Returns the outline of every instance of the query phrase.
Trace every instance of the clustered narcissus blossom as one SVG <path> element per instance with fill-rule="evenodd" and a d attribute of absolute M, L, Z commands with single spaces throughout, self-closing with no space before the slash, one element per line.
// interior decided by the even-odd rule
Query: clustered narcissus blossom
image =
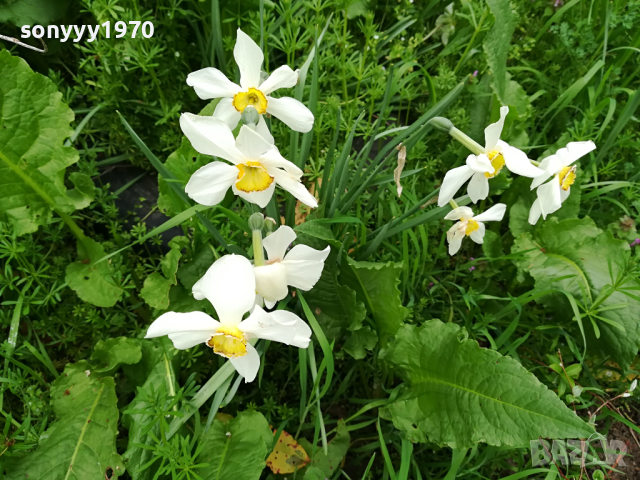
<path fill-rule="evenodd" d="M 474 203 L 487 198 L 489 191 L 489 180 L 499 174 L 502 168 L 506 165 L 507 169 L 516 174 L 528 177 L 537 177 L 545 172 L 532 164 L 525 153 L 501 140 L 500 139 L 506 117 L 509 111 L 509 107 L 503 106 L 500 110 L 500 118 L 497 122 L 490 125 L 485 129 L 485 143 L 484 152 L 480 154 L 471 154 L 467 157 L 466 164 L 448 171 L 443 181 L 438 198 L 438 206 L 443 207 L 452 199 L 461 186 L 470 179 L 467 189 L 468 195 Z"/>
<path fill-rule="evenodd" d="M 471 208 L 464 206 L 458 207 L 454 209 L 445 216 L 445 220 L 459 220 L 447 232 L 447 240 L 449 244 L 449 254 L 454 255 L 460 250 L 463 238 L 468 235 L 475 243 L 480 244 L 484 243 L 485 229 L 484 221 L 502 221 L 506 210 L 506 205 L 501 203 L 495 205 L 483 213 L 475 216 Z"/>
<path fill-rule="evenodd" d="M 535 225 L 541 215 L 545 218 L 560 209 L 562 204 L 570 196 L 570 187 L 575 182 L 577 167 L 573 163 L 590 152 L 596 149 L 596 145 L 590 141 L 568 143 L 566 147 L 558 150 L 555 154 L 545 158 L 539 164 L 544 173 L 534 179 L 531 185 L 531 190 L 537 188 L 537 197 L 531 208 L 528 220 L 530 224 Z M 551 177 L 549 183 L 543 183 Z"/>
<path fill-rule="evenodd" d="M 229 359 L 239 374 L 248 382 L 253 381 L 259 369 L 260 363 L 259 355 L 250 342 L 253 339 L 264 339 L 283 343 L 305 349 L 309 345 L 311 330 L 307 324 L 295 314 L 284 310 L 278 310 L 268 313 L 255 303 L 256 280 L 254 274 L 254 268 L 248 259 L 237 255 L 226 255 L 217 260 L 194 287 L 194 296 L 207 298 L 214 307 L 219 320 L 215 319 L 203 312 L 198 311 L 186 313 L 168 312 L 162 315 L 150 325 L 145 338 L 150 338 L 168 335 L 177 349 L 187 349 L 203 343 L 212 348 L 215 353 Z M 253 312 L 243 321 L 243 315 Z"/>
<path fill-rule="evenodd" d="M 234 56 L 240 72 L 240 85 L 233 83 L 220 70 L 210 67 L 199 70 L 188 75 L 187 84 L 193 87 L 201 99 L 210 99 L 221 98 L 212 116 L 223 121 L 232 129 L 236 127 L 245 108 L 251 104 L 261 116 L 257 125 L 257 131 L 271 143 L 275 143 L 262 115 L 269 114 L 279 119 L 294 131 L 307 132 L 311 130 L 315 119 L 312 112 L 298 100 L 288 97 L 275 98 L 269 95 L 274 91 L 281 88 L 290 88 L 298 83 L 298 73 L 286 65 L 278 68 L 265 80 L 261 82 L 261 69 L 264 59 L 263 50 L 247 35 L 238 28 L 237 33 L 237 41 L 234 48 Z"/>

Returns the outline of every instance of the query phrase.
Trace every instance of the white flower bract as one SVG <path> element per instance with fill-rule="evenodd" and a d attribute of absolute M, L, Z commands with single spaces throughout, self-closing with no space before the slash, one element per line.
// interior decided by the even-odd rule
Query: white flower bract
<path fill-rule="evenodd" d="M 330 252 L 330 246 L 321 251 L 305 245 L 296 245 L 287 254 L 287 248 L 296 238 L 295 232 L 289 226 L 282 226 L 263 240 L 263 245 L 267 253 L 267 260 L 266 265 L 253 267 L 256 279 L 256 291 L 265 301 L 267 307 L 272 308 L 274 304 L 288 296 L 288 285 L 306 291 L 312 289 L 319 279 L 324 267 L 324 263 Z"/>
<path fill-rule="evenodd" d="M 310 131 L 313 125 L 314 117 L 311 111 L 299 101 L 290 97 L 271 97 L 271 93 L 280 88 L 290 88 L 298 83 L 298 73 L 285 65 L 274 70 L 268 78 L 261 83 L 261 69 L 264 59 L 263 50 L 247 35 L 238 28 L 237 40 L 234 50 L 234 56 L 240 71 L 240 85 L 233 83 L 218 69 L 210 67 L 190 73 L 187 78 L 187 84 L 193 87 L 201 99 L 221 98 L 214 112 L 213 116 L 222 120 L 232 129 L 236 127 L 243 111 L 248 105 L 253 106 L 261 116 L 257 126 L 257 131 L 273 144 L 273 139 L 262 115 L 269 114 L 277 118 L 295 131 L 304 132 Z"/>
<path fill-rule="evenodd" d="M 259 369 L 260 361 L 258 353 L 249 341 L 258 338 L 276 341 L 301 348 L 306 348 L 310 342 L 311 328 L 295 314 L 283 310 L 267 313 L 258 306 L 254 308 L 255 292 L 255 279 L 252 265 L 248 259 L 237 255 L 226 255 L 215 262 L 193 288 L 194 297 L 209 300 L 215 308 L 219 321 L 203 312 L 196 311 L 187 313 L 167 312 L 154 321 L 149 327 L 145 338 L 150 338 L 168 335 L 177 349 L 187 349 L 202 343 L 212 348 L 214 352 L 229 359 L 240 375 L 248 382 L 253 381 Z M 243 321 L 243 316 L 253 308 L 251 315 Z"/>
<path fill-rule="evenodd" d="M 447 231 L 447 240 L 449 244 L 449 255 L 455 255 L 461 247 L 462 241 L 465 236 L 469 236 L 475 243 L 482 244 L 484 240 L 485 232 L 485 226 L 483 222 L 490 221 L 502 221 L 506 210 L 506 205 L 501 203 L 495 205 L 483 213 L 476 216 L 475 217 L 471 208 L 464 206 L 455 208 L 445 216 L 445 220 L 460 220 Z"/>
<path fill-rule="evenodd" d="M 233 165 L 217 161 L 210 163 L 199 169 L 192 175 L 185 188 L 186 193 L 195 201 L 204 205 L 215 205 L 222 201 L 228 189 L 232 188 L 235 194 L 263 208 L 268 204 L 274 192 L 276 184 L 290 193 L 304 204 L 313 208 L 317 208 L 317 201 L 301 182 L 303 171 L 282 156 L 277 148 L 249 127 L 243 125 L 236 139 L 228 126 L 219 119 L 186 113 L 181 116 L 180 123 L 183 132 L 197 151 L 203 154 L 216 156 L 231 162 Z"/>
<path fill-rule="evenodd" d="M 595 149 L 597 145 L 590 141 L 568 143 L 566 147 L 558 150 L 555 154 L 545 158 L 540 163 L 540 168 L 545 172 L 540 176 L 536 177 L 531 184 L 531 190 L 537 188 L 537 197 L 531 208 L 528 220 L 530 224 L 535 225 L 541 215 L 545 218 L 549 215 L 560 209 L 562 204 L 570 196 L 570 188 L 576 177 L 576 166 L 571 166 L 574 162 Z M 551 181 L 544 183 L 551 177 Z"/>
<path fill-rule="evenodd" d="M 495 177 L 506 164 L 507 169 L 516 174 L 529 177 L 536 177 L 544 172 L 532 164 L 525 153 L 518 149 L 509 145 L 500 139 L 506 117 L 509 111 L 509 107 L 503 106 L 500 110 L 500 118 L 497 122 L 490 125 L 485 129 L 485 145 L 483 153 L 477 155 L 471 154 L 467 157 L 465 165 L 453 169 L 447 172 L 443 181 L 438 198 L 438 206 L 442 207 L 450 201 L 463 184 L 470 180 L 467 191 L 473 203 L 486 199 L 489 193 L 489 179 Z"/>

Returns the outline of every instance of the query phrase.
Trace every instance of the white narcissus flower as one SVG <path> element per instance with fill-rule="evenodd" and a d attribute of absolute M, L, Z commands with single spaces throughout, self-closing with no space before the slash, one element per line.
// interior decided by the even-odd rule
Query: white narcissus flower
<path fill-rule="evenodd" d="M 320 251 L 305 245 L 295 245 L 290 252 L 286 253 L 288 247 L 296 238 L 295 232 L 289 226 L 282 226 L 263 240 L 263 245 L 267 253 L 268 258 L 265 266 L 255 266 L 254 271 L 256 279 L 256 291 L 265 301 L 267 307 L 272 308 L 275 303 L 285 298 L 288 293 L 288 285 L 306 291 L 312 289 L 319 279 L 324 267 L 324 263 L 330 252 L 330 246 Z"/>
<path fill-rule="evenodd" d="M 577 167 L 573 163 L 583 156 L 596 149 L 596 145 L 590 141 L 568 143 L 566 147 L 558 150 L 555 154 L 545 158 L 540 163 L 540 167 L 545 172 L 540 176 L 535 178 L 531 185 L 531 189 L 537 188 L 537 197 L 531 208 L 528 220 L 530 224 L 535 225 L 541 215 L 545 218 L 561 208 L 562 203 L 569 197 L 571 185 L 575 182 Z M 543 184 L 549 177 L 553 177 L 548 183 Z"/>
<path fill-rule="evenodd" d="M 490 221 L 502 221 L 506 210 L 506 205 L 501 203 L 495 205 L 483 213 L 476 216 L 475 217 L 471 208 L 464 206 L 455 208 L 445 216 L 445 220 L 460 220 L 447 231 L 447 240 L 449 244 L 449 254 L 454 255 L 459 251 L 464 237 L 469 236 L 475 243 L 482 244 L 484 240 L 485 232 L 485 226 L 483 222 Z"/>
<path fill-rule="evenodd" d="M 181 116 L 180 123 L 183 132 L 197 151 L 203 154 L 216 156 L 230 161 L 233 165 L 218 161 L 210 163 L 197 170 L 191 177 L 185 188 L 186 193 L 195 201 L 204 205 L 217 205 L 224 197 L 230 186 L 236 195 L 263 208 L 268 204 L 274 192 L 276 184 L 310 207 L 317 208 L 317 201 L 301 182 L 303 171 L 282 156 L 277 148 L 248 126 L 242 126 L 236 140 L 228 126 L 219 119 L 186 113 Z"/>
<path fill-rule="evenodd" d="M 443 181 L 438 198 L 438 206 L 441 207 L 445 205 L 451 200 L 462 185 L 470 179 L 467 189 L 469 196 L 474 203 L 487 198 L 489 191 L 489 180 L 497 175 L 505 165 L 513 173 L 528 177 L 536 177 L 544 172 L 532 164 L 525 153 L 518 149 L 509 145 L 500 139 L 505 119 L 509 111 L 507 105 L 500 108 L 500 118 L 497 122 L 490 125 L 485 129 L 485 143 L 484 152 L 478 155 L 472 154 L 467 157 L 466 164 L 448 171 Z"/>
<path fill-rule="evenodd" d="M 313 125 L 314 117 L 310 110 L 296 99 L 289 97 L 276 98 L 269 95 L 274 91 L 281 88 L 290 88 L 298 83 L 298 73 L 286 65 L 278 68 L 263 82 L 261 82 L 261 69 L 264 59 L 263 50 L 247 35 L 238 28 L 237 41 L 234 48 L 234 56 L 240 72 L 240 86 L 232 82 L 221 72 L 217 69 L 210 67 L 190 73 L 187 78 L 187 84 L 193 87 L 200 99 L 222 98 L 216 107 L 213 116 L 222 120 L 232 129 L 236 127 L 245 108 L 251 104 L 260 115 L 257 131 L 273 144 L 273 139 L 262 115 L 269 114 L 277 118 L 295 131 L 304 132 L 310 131 Z"/>
<path fill-rule="evenodd" d="M 258 306 L 254 308 L 255 292 L 255 278 L 253 272 L 253 267 L 248 259 L 237 255 L 226 255 L 215 262 L 193 288 L 194 297 L 200 299 L 207 298 L 215 308 L 219 321 L 202 312 L 177 313 L 169 312 L 162 315 L 150 325 L 145 338 L 150 338 L 168 335 L 177 349 L 187 349 L 203 343 L 212 348 L 215 353 L 229 359 L 239 374 L 248 382 L 253 381 L 259 369 L 260 364 L 259 355 L 249 340 L 259 338 L 276 341 L 301 348 L 307 348 L 310 340 L 311 330 L 305 322 L 293 313 L 283 310 L 267 313 Z M 254 310 L 246 320 L 241 318 L 252 309 Z"/>

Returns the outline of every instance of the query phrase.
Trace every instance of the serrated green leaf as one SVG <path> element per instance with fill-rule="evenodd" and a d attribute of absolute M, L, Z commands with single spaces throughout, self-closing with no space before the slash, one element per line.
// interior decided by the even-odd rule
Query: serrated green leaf
<path fill-rule="evenodd" d="M 68 192 L 64 183 L 65 169 L 78 161 L 78 155 L 74 147 L 63 147 L 63 141 L 73 133 L 70 124 L 74 117 L 73 112 L 61 101 L 62 95 L 51 80 L 32 71 L 25 61 L 3 49 L 0 53 L 0 124 L 0 174 L 2 188 L 0 188 L 0 214 L 14 225 L 14 231 L 19 235 L 36 231 L 40 225 L 47 224 L 53 211 L 65 214 L 88 205 L 91 179 L 81 174 L 73 175 L 72 180 L 77 188 Z"/>
<path fill-rule="evenodd" d="M 343 349 L 356 359 L 361 359 L 365 358 L 367 350 L 371 350 L 376 346 L 378 339 L 376 332 L 371 330 L 370 327 L 366 326 L 351 333 L 344 345 Z"/>
<path fill-rule="evenodd" d="M 180 246 L 174 244 L 169 252 L 163 258 L 160 263 L 162 274 L 154 272 L 146 278 L 140 293 L 141 298 L 151 307 L 162 310 L 166 310 L 170 304 L 170 288 L 177 283 L 176 273 L 178 269 L 178 264 L 181 257 Z"/>
<path fill-rule="evenodd" d="M 629 247 L 626 242 L 614 239 L 610 232 L 600 230 L 589 217 L 581 219 L 568 219 L 560 222 L 556 219 L 548 219 L 536 232 L 536 239 L 526 232 L 515 239 L 513 252 L 529 251 L 516 261 L 518 266 L 528 272 L 536 280 L 536 288 L 564 290 L 569 293 L 590 310 L 595 301 L 594 313 L 616 325 L 594 318 L 600 333 L 599 339 L 595 333 L 589 320 L 584 321 L 588 345 L 594 345 L 607 355 L 611 355 L 623 369 L 627 369 L 637 354 L 640 341 L 640 301 L 624 294 L 625 288 L 634 296 L 634 289 L 640 288 L 640 283 L 627 273 Z M 540 301 L 559 313 L 558 319 L 574 317 L 564 296 L 560 293 L 540 298 Z"/>
<path fill-rule="evenodd" d="M 239 412 L 237 417 L 225 423 L 215 419 L 209 429 L 203 436 L 200 445 L 203 449 L 198 457 L 198 463 L 209 463 L 208 467 L 198 472 L 203 480 L 219 480 L 223 479 L 244 480 L 258 480 L 265 466 L 265 459 L 273 441 L 273 434 L 267 421 L 261 413 L 253 411 Z"/>
<path fill-rule="evenodd" d="M 516 23 L 516 19 L 511 9 L 510 0 L 487 0 L 487 3 L 495 19 L 494 23 L 484 40 L 483 44 L 489 67 L 493 75 L 493 84 L 499 99 L 505 104 L 505 96 L 507 85 L 507 69 L 506 64 L 512 35 L 515 30 Z"/>
<path fill-rule="evenodd" d="M 504 255 L 502 240 L 500 236 L 496 233 L 492 231 L 488 230 L 485 233 L 484 242 L 482 245 L 484 255 L 488 258 L 496 258 L 500 257 Z"/>
<path fill-rule="evenodd" d="M 216 259 L 213 250 L 210 245 L 204 245 L 190 263 L 181 265 L 177 271 L 177 276 L 183 286 L 190 291 L 195 283 L 204 276 L 209 267 L 213 264 Z"/>
<path fill-rule="evenodd" d="M 141 349 L 141 341 L 137 339 L 133 339 L 126 337 L 119 337 L 98 342 L 92 354 L 91 359 L 96 361 L 96 363 L 99 368 L 98 372 L 112 372 L 122 364 L 128 364 L 130 365 L 138 363 L 141 359 L 142 354 Z"/>
<path fill-rule="evenodd" d="M 125 470 L 124 464 L 116 451 L 115 440 L 116 440 L 119 414 L 113 378 L 87 375 L 91 367 L 86 361 L 67 365 L 64 372 L 53 384 L 51 390 L 51 403 L 56 416 L 56 421 L 40 438 L 39 445 L 36 450 L 22 458 L 12 458 L 13 465 L 5 465 L 6 480 L 15 480 L 28 478 L 37 479 L 52 479 L 78 480 L 114 478 L 123 474 Z"/>
<path fill-rule="evenodd" d="M 73 289 L 82 300 L 100 307 L 111 307 L 117 303 L 123 293 L 123 289 L 116 285 L 111 276 L 111 267 L 108 261 L 96 263 L 106 255 L 103 246 L 92 239 L 87 238 L 77 244 L 79 260 L 67 266 L 65 280 L 69 287 Z"/>
<path fill-rule="evenodd" d="M 431 320 L 418 327 L 409 324 L 402 328 L 382 356 L 384 362 L 395 370 L 409 385 L 401 398 L 389 407 L 395 426 L 405 431 L 407 439 L 421 441 L 425 439 L 454 448 L 469 448 L 480 442 L 498 446 L 526 445 L 531 440 L 540 438 L 588 438 L 594 431 L 533 375 L 514 359 L 502 356 L 494 350 L 480 348 L 476 340 L 461 338 L 463 332 L 458 325 Z M 409 424 L 412 430 L 405 430 Z"/>

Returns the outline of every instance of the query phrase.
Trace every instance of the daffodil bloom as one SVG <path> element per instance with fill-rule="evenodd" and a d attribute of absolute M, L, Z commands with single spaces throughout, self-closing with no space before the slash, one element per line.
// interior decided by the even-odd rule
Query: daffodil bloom
<path fill-rule="evenodd" d="M 506 117 L 509 111 L 507 105 L 500 108 L 500 118 L 497 122 L 490 125 L 485 129 L 485 147 L 477 154 L 470 154 L 466 160 L 466 164 L 448 171 L 441 186 L 438 201 L 438 206 L 442 207 L 450 201 L 463 184 L 470 180 L 467 190 L 469 196 L 474 203 L 487 198 L 489 191 L 489 180 L 497 176 L 506 164 L 507 169 L 516 174 L 528 177 L 536 177 L 544 172 L 532 164 L 525 153 L 518 149 L 509 145 L 500 139 Z"/>
<path fill-rule="evenodd" d="M 330 252 L 330 247 L 320 251 L 305 245 L 296 245 L 287 254 L 287 248 L 296 238 L 295 232 L 289 226 L 282 226 L 263 240 L 263 245 L 267 253 L 268 258 L 265 265 L 254 267 L 257 294 L 263 298 L 268 308 L 272 308 L 275 303 L 285 298 L 288 293 L 288 285 L 306 291 L 312 289 L 319 279 L 324 267 L 324 263 Z"/>
<path fill-rule="evenodd" d="M 530 224 L 535 225 L 541 215 L 545 218 L 561 208 L 562 203 L 569 197 L 571 185 L 575 182 L 577 167 L 573 163 L 596 148 L 595 144 L 590 141 L 568 143 L 566 147 L 558 150 L 555 154 L 545 158 L 540 163 L 540 167 L 544 172 L 541 176 L 534 178 L 530 189 L 537 188 L 537 198 L 532 205 L 528 219 Z M 544 184 L 551 177 L 550 181 Z"/>
<path fill-rule="evenodd" d="M 289 192 L 303 203 L 313 208 L 317 207 L 317 200 L 309 192 L 301 182 L 303 171 L 279 153 L 278 149 L 249 127 L 243 124 L 236 140 L 231 130 L 224 122 L 216 118 L 187 114 L 181 115 L 180 124 L 183 132 L 197 151 L 203 154 L 216 156 L 229 161 L 232 165 L 217 161 L 208 164 L 196 171 L 191 177 L 185 188 L 186 193 L 197 202 L 204 205 L 216 205 L 223 199 L 227 190 L 231 187 L 235 194 L 263 208 L 267 205 L 273 194 L 276 184 Z"/>
<path fill-rule="evenodd" d="M 308 132 L 313 127 L 314 117 L 310 110 L 296 99 L 288 97 L 275 98 L 269 95 L 277 89 L 294 87 L 298 81 L 298 73 L 286 65 L 278 68 L 265 80 L 261 83 L 261 69 L 264 59 L 263 50 L 247 35 L 238 28 L 237 41 L 234 48 L 234 56 L 240 72 L 240 85 L 233 83 L 218 69 L 210 67 L 190 73 L 187 78 L 187 84 L 193 87 L 201 99 L 221 98 L 214 112 L 213 116 L 222 120 L 232 129 L 236 127 L 245 108 L 249 105 L 253 106 L 261 116 L 256 130 L 273 144 L 273 139 L 262 115 L 268 114 L 277 118 L 295 131 Z"/>
<path fill-rule="evenodd" d="M 475 217 L 471 208 L 464 206 L 458 207 L 454 209 L 445 216 L 445 220 L 460 220 L 447 231 L 447 240 L 449 244 L 449 255 L 455 255 L 461 247 L 462 241 L 465 236 L 469 236 L 475 243 L 482 244 L 484 240 L 485 232 L 485 226 L 483 222 L 490 221 L 502 221 L 506 210 L 506 205 L 501 203 L 495 205 L 483 213 L 476 216 Z"/>
<path fill-rule="evenodd" d="M 307 324 L 293 313 L 283 310 L 267 313 L 258 306 L 254 306 L 256 284 L 252 265 L 248 259 L 237 255 L 226 255 L 215 262 L 193 288 L 194 298 L 210 300 L 216 311 L 219 321 L 200 311 L 185 313 L 169 312 L 162 315 L 150 325 L 145 338 L 150 338 L 168 335 L 177 349 L 187 349 L 203 343 L 217 354 L 229 359 L 239 374 L 249 383 L 254 379 L 260 367 L 259 355 L 250 342 L 251 339 L 260 338 L 283 343 L 306 349 L 310 340 L 311 330 Z M 243 321 L 243 316 L 253 308 L 251 315 Z"/>

